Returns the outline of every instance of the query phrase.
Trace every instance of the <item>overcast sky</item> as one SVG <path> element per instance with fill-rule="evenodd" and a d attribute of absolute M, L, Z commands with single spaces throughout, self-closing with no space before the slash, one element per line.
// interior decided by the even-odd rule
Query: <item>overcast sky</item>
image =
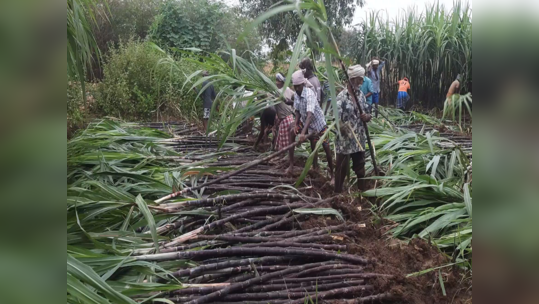
<path fill-rule="evenodd" d="M 436 0 L 365 0 L 365 6 L 362 8 L 357 8 L 355 13 L 353 23 L 351 24 L 356 24 L 360 22 L 365 19 L 365 14 L 370 11 L 377 10 L 384 10 L 387 12 L 387 16 L 392 19 L 405 10 L 411 7 L 416 6 L 419 11 L 423 12 L 426 4 L 432 4 Z M 448 9 L 453 8 L 453 0 L 440 0 L 438 1 Z M 235 5 L 239 5 L 239 0 L 221 0 L 228 4 Z"/>

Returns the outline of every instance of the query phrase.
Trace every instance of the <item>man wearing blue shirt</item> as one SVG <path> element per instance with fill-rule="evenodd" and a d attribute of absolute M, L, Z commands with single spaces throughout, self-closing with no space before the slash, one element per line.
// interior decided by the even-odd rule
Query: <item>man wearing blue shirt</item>
<path fill-rule="evenodd" d="M 371 79 L 373 88 L 372 102 L 377 108 L 379 101 L 380 90 L 381 72 L 382 68 L 386 65 L 384 61 L 380 61 L 377 57 L 374 57 L 372 61 L 368 64 L 368 69 L 367 76 Z"/>
<path fill-rule="evenodd" d="M 367 107 L 368 114 L 372 114 L 373 102 L 373 95 L 374 91 L 373 89 L 372 80 L 369 78 L 365 76 L 363 84 L 360 88 L 360 89 L 366 97 Z M 378 109 L 376 107 L 376 113 Z"/>

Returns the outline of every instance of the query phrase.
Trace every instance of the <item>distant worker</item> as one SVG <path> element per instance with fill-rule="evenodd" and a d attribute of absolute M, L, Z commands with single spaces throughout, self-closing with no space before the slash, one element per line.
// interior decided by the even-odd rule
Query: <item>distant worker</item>
<path fill-rule="evenodd" d="M 357 103 L 355 103 L 347 90 L 343 90 L 337 97 L 337 103 L 340 134 L 335 138 L 336 156 L 335 181 L 335 192 L 340 194 L 343 190 L 344 182 L 350 166 L 350 157 L 354 163 L 352 167 L 358 179 L 358 186 L 360 190 L 366 191 L 365 178 L 365 150 L 366 136 L 363 122 L 367 123 L 371 120 L 372 116 L 366 113 L 367 107 L 365 96 L 362 91 L 358 89 L 364 81 L 365 75 L 365 69 L 360 65 L 355 65 L 348 68 L 348 75 L 356 93 L 363 114 L 361 114 Z"/>
<path fill-rule="evenodd" d="M 366 99 L 367 106 L 367 110 L 368 114 L 372 114 L 373 109 L 374 107 L 377 114 L 378 110 L 378 104 L 373 104 L 373 100 L 374 90 L 373 86 L 372 81 L 369 77 L 365 76 L 364 77 L 363 83 L 360 88 L 361 91 L 364 95 Z"/>
<path fill-rule="evenodd" d="M 410 85 L 409 81 L 407 77 L 405 77 L 401 80 L 400 80 L 395 84 L 399 85 L 399 87 L 397 99 L 397 103 L 396 105 L 397 109 L 401 109 L 401 110 L 405 111 L 407 103 L 408 102 L 410 98 L 408 94 L 408 90 L 410 89 Z"/>
<path fill-rule="evenodd" d="M 316 93 L 318 103 L 321 107 L 323 93 L 322 90 L 321 84 L 318 78 L 314 73 L 314 67 L 311 60 L 308 58 L 304 58 L 299 65 L 300 69 L 304 70 L 304 75 L 307 80 L 312 84 L 314 92 Z"/>
<path fill-rule="evenodd" d="M 206 132 L 208 129 L 208 123 L 210 116 L 213 103 L 216 97 L 216 93 L 213 85 L 208 83 L 210 83 L 210 82 L 207 78 L 202 84 L 202 88 L 203 90 L 201 96 L 202 94 L 203 104 L 203 119 L 204 131 Z M 208 77 L 209 75 L 209 71 L 205 71 L 202 73 L 203 77 Z"/>
<path fill-rule="evenodd" d="M 291 138 L 294 142 L 296 135 L 300 135 L 299 140 L 301 143 L 307 139 L 307 132 L 316 134 L 310 138 L 311 149 L 314 151 L 317 143 L 328 129 L 324 114 L 317 100 L 314 91 L 306 87 L 306 80 L 301 70 L 295 72 L 292 76 L 292 81 L 296 93 L 295 96 L 294 107 L 296 115 L 295 126 L 291 133 Z M 334 184 L 332 154 L 327 137 L 322 144 L 325 151 L 331 178 L 331 184 Z M 294 162 L 294 149 L 289 149 L 289 157 L 290 165 L 286 172 L 288 174 L 293 172 Z M 315 155 L 313 163 L 314 170 L 318 170 L 318 165 L 317 156 Z"/>
<path fill-rule="evenodd" d="M 379 103 L 380 99 L 380 95 L 381 89 L 380 90 L 381 76 L 381 70 L 385 65 L 385 61 L 380 61 L 378 57 L 373 57 L 371 61 L 367 66 L 368 70 L 367 75 L 372 82 L 373 88 L 372 103 L 377 107 Z"/>
<path fill-rule="evenodd" d="M 260 114 L 260 128 L 258 137 L 255 143 L 254 148 L 256 150 L 260 141 L 264 142 L 267 137 L 272 131 L 272 129 L 275 125 L 276 110 L 274 106 L 270 106 L 262 111 Z M 274 133 L 273 140 L 273 146 L 275 146 L 276 139 Z"/>
<path fill-rule="evenodd" d="M 279 151 L 292 143 L 291 134 L 294 124 L 294 110 L 289 104 L 293 105 L 294 95 L 294 91 L 287 87 L 284 92 L 283 97 L 282 95 L 283 100 L 275 106 L 276 114 L 276 124 L 278 127 L 278 133 L 276 143 L 276 149 Z M 276 76 L 276 85 L 279 90 L 283 89 L 286 79 L 282 74 L 278 73 Z"/>
<path fill-rule="evenodd" d="M 462 78 L 460 74 L 458 74 L 456 78 L 452 83 L 447 93 L 446 100 L 447 101 L 448 101 L 450 105 L 452 101 L 452 96 L 455 94 L 459 94 L 460 92 L 460 86 L 461 78 Z"/>
<path fill-rule="evenodd" d="M 322 92 L 323 92 L 323 98 L 326 103 L 325 109 L 324 112 L 327 115 L 331 102 L 332 101 L 331 96 L 329 80 L 327 73 L 328 72 L 324 73 L 324 74 L 327 79 L 328 80 L 324 81 Z"/>

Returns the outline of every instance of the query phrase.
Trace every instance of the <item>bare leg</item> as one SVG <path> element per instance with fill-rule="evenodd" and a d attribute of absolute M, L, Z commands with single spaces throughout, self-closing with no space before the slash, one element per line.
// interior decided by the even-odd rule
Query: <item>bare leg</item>
<path fill-rule="evenodd" d="M 203 122 L 204 132 L 207 132 L 208 122 L 208 120 L 207 119 L 203 119 Z"/>
<path fill-rule="evenodd" d="M 335 185 L 334 192 L 337 193 L 342 193 L 344 184 L 344 182 L 346 175 L 346 168 L 349 164 L 348 156 L 343 154 L 337 154 L 335 176 L 334 181 L 335 179 L 334 187 Z"/>
<path fill-rule="evenodd" d="M 318 157 L 317 153 L 316 153 L 313 160 L 313 166 L 314 170 L 318 170 L 319 169 L 318 162 Z M 310 140 L 311 150 L 312 151 L 314 152 L 315 150 L 317 141 L 313 140 Z"/>
<path fill-rule="evenodd" d="M 327 162 L 328 162 L 328 166 L 330 173 L 331 181 L 331 185 L 334 185 L 335 183 L 335 178 L 333 172 L 334 174 L 334 168 L 332 160 L 332 152 L 329 146 L 329 144 L 325 145 L 323 145 L 324 150 L 325 150 Z"/>
<path fill-rule="evenodd" d="M 294 155 L 295 147 L 289 150 L 289 167 L 286 171 L 286 174 L 289 174 L 293 172 L 294 162 Z M 295 130 L 292 126 L 290 130 L 289 129 L 291 142 L 295 142 L 296 134 L 295 135 Z"/>

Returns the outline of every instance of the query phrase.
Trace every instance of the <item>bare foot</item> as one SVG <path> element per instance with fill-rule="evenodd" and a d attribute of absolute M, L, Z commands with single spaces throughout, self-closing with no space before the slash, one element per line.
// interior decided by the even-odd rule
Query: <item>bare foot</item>
<path fill-rule="evenodd" d="M 287 176 L 293 175 L 294 169 L 293 171 L 293 167 L 287 167 L 289 168 L 285 171 L 285 175 L 289 175 Z"/>

